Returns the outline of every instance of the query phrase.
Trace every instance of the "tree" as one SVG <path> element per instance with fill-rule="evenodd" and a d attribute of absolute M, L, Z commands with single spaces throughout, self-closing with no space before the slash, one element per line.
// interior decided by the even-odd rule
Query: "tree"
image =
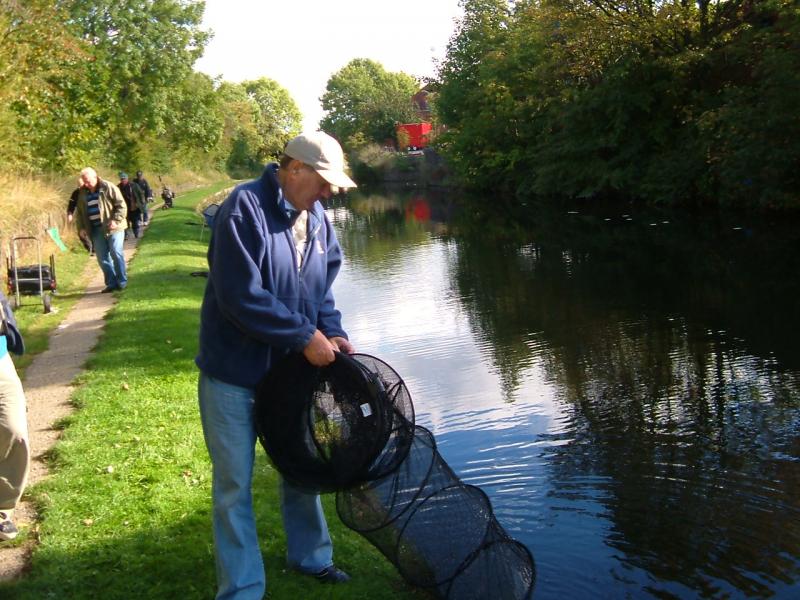
<path fill-rule="evenodd" d="M 440 148 L 469 185 L 504 190 L 509 210 L 520 210 L 513 194 L 555 199 L 609 197 L 671 203 L 759 203 L 782 207 L 797 203 L 797 163 L 800 158 L 800 119 L 790 103 L 800 85 L 796 43 L 800 11 L 793 0 L 732 0 L 716 3 L 673 0 L 655 3 L 637 0 L 621 4 L 612 0 L 517 0 L 512 9 L 503 0 L 464 0 L 465 13 L 439 71 L 438 113 L 449 132 L 440 139 Z"/>
<path fill-rule="evenodd" d="M 199 28 L 205 3 L 191 0 L 65 0 L 46 4 L 59 15 L 60 23 L 48 22 L 53 29 L 69 35 L 74 46 L 81 51 L 60 59 L 60 71 L 46 75 L 48 86 L 39 92 L 35 100 L 17 107 L 21 129 L 32 146 L 32 153 L 50 168 L 75 168 L 100 159 L 104 164 L 138 162 L 143 147 L 165 132 L 176 119 L 175 103 L 171 102 L 174 87 L 191 74 L 192 63 L 200 56 L 208 35 Z"/>
<path fill-rule="evenodd" d="M 12 0 L 0 0 L 0 161 L 6 168 L 14 166 L 35 166 L 37 162 L 34 139 L 29 135 L 30 125 L 40 113 L 48 110 L 50 106 L 60 104 L 58 89 L 52 82 L 77 76 L 73 65 L 89 56 L 83 45 L 63 24 L 67 16 L 62 6 L 50 0 L 30 0 L 23 2 Z"/>
<path fill-rule="evenodd" d="M 321 99 L 323 109 L 326 113 L 321 122 L 321 127 L 339 140 L 346 147 L 355 148 L 369 142 L 382 143 L 387 139 L 394 139 L 396 123 L 413 122 L 417 120 L 412 103 L 412 96 L 418 89 L 418 83 L 413 77 L 401 72 L 397 73 L 387 72 L 381 64 L 369 59 L 354 59 L 330 78 L 327 83 L 326 90 Z"/>
<path fill-rule="evenodd" d="M 288 141 L 300 132 L 301 128 L 302 114 L 289 92 L 274 80 L 266 78 L 250 81 L 245 81 L 241 85 L 247 96 L 253 103 L 257 111 L 256 116 L 256 132 L 258 136 L 258 142 L 256 156 L 262 163 L 279 156 Z"/>

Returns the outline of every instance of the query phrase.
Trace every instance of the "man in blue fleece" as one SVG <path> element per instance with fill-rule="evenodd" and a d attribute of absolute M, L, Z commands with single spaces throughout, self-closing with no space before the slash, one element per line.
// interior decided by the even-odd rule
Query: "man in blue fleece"
<path fill-rule="evenodd" d="M 301 351 L 312 365 L 323 366 L 335 361 L 334 350 L 353 353 L 330 289 L 341 265 L 341 249 L 319 200 L 331 197 L 332 187 L 353 188 L 356 184 L 344 173 L 344 153 L 335 139 L 320 131 L 290 139 L 280 163 L 268 165 L 260 179 L 237 186 L 216 213 L 208 252 L 209 276 L 201 310 L 198 395 L 204 435 L 212 463 L 213 526 L 219 600 L 260 600 L 265 593 L 266 581 L 252 507 L 251 485 L 256 439 L 254 416 L 254 389 L 272 365 L 291 351 Z M 290 567 L 326 583 L 345 583 L 350 577 L 332 564 L 332 545 L 318 495 L 304 493 L 281 481 L 281 510 L 287 538 L 287 561 Z"/>

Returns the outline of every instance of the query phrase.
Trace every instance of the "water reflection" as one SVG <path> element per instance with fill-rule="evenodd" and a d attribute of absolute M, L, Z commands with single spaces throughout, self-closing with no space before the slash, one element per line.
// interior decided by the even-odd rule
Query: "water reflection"
<path fill-rule="evenodd" d="M 348 329 L 360 350 L 385 358 L 407 380 L 422 424 L 432 428 L 445 458 L 465 480 L 487 490 L 501 523 L 535 553 L 539 571 L 536 597 L 790 597 L 800 575 L 800 355 L 793 341 L 800 324 L 797 233 L 761 222 L 747 227 L 695 218 L 683 222 L 674 215 L 560 214 L 525 224 L 526 242 L 501 246 L 482 236 L 447 237 L 450 206 L 445 198 L 388 195 L 358 198 L 330 210 L 348 258 L 336 290 Z"/>

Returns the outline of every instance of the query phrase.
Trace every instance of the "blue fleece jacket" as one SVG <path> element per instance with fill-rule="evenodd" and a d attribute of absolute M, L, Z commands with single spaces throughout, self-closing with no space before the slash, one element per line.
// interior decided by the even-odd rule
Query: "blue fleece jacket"
<path fill-rule="evenodd" d="M 347 337 L 341 325 L 341 316 L 335 305 L 331 287 L 341 265 L 341 251 L 332 227 L 319 202 L 309 211 L 308 236 L 302 267 L 298 272 L 296 249 L 292 235 L 292 223 L 284 208 L 285 202 L 277 178 L 277 163 L 266 168 L 261 178 L 238 186 L 223 203 L 214 218 L 213 231 L 208 251 L 209 276 L 201 309 L 200 348 L 195 362 L 204 373 L 227 383 L 253 389 L 274 363 L 291 350 L 300 351 L 308 344 L 317 328 L 328 337 Z"/>

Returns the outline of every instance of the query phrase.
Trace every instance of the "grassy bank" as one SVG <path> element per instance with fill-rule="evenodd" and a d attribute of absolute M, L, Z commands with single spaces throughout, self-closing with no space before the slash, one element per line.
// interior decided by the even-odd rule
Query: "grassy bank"
<path fill-rule="evenodd" d="M 179 196 L 174 209 L 158 213 L 130 266 L 130 285 L 108 317 L 105 333 L 73 399 L 78 410 L 64 423 L 65 431 L 52 456 L 53 477 L 29 491 L 43 512 L 39 544 L 33 556 L 31 572 L 20 582 L 0 587 L 0 597 L 24 600 L 97 598 L 110 599 L 213 598 L 215 586 L 211 536 L 210 467 L 201 432 L 196 397 L 197 371 L 192 361 L 197 349 L 198 311 L 206 279 L 189 276 L 191 272 L 204 269 L 208 233 L 200 241 L 200 219 L 194 208 L 202 198 L 220 189 L 223 184 Z M 285 542 L 278 512 L 276 475 L 259 448 L 253 495 L 272 599 L 317 598 L 377 599 L 427 597 L 406 587 L 392 566 L 361 537 L 345 528 L 335 515 L 332 495 L 324 498 L 338 563 L 355 577 L 347 586 L 324 586 L 284 569 Z"/>

